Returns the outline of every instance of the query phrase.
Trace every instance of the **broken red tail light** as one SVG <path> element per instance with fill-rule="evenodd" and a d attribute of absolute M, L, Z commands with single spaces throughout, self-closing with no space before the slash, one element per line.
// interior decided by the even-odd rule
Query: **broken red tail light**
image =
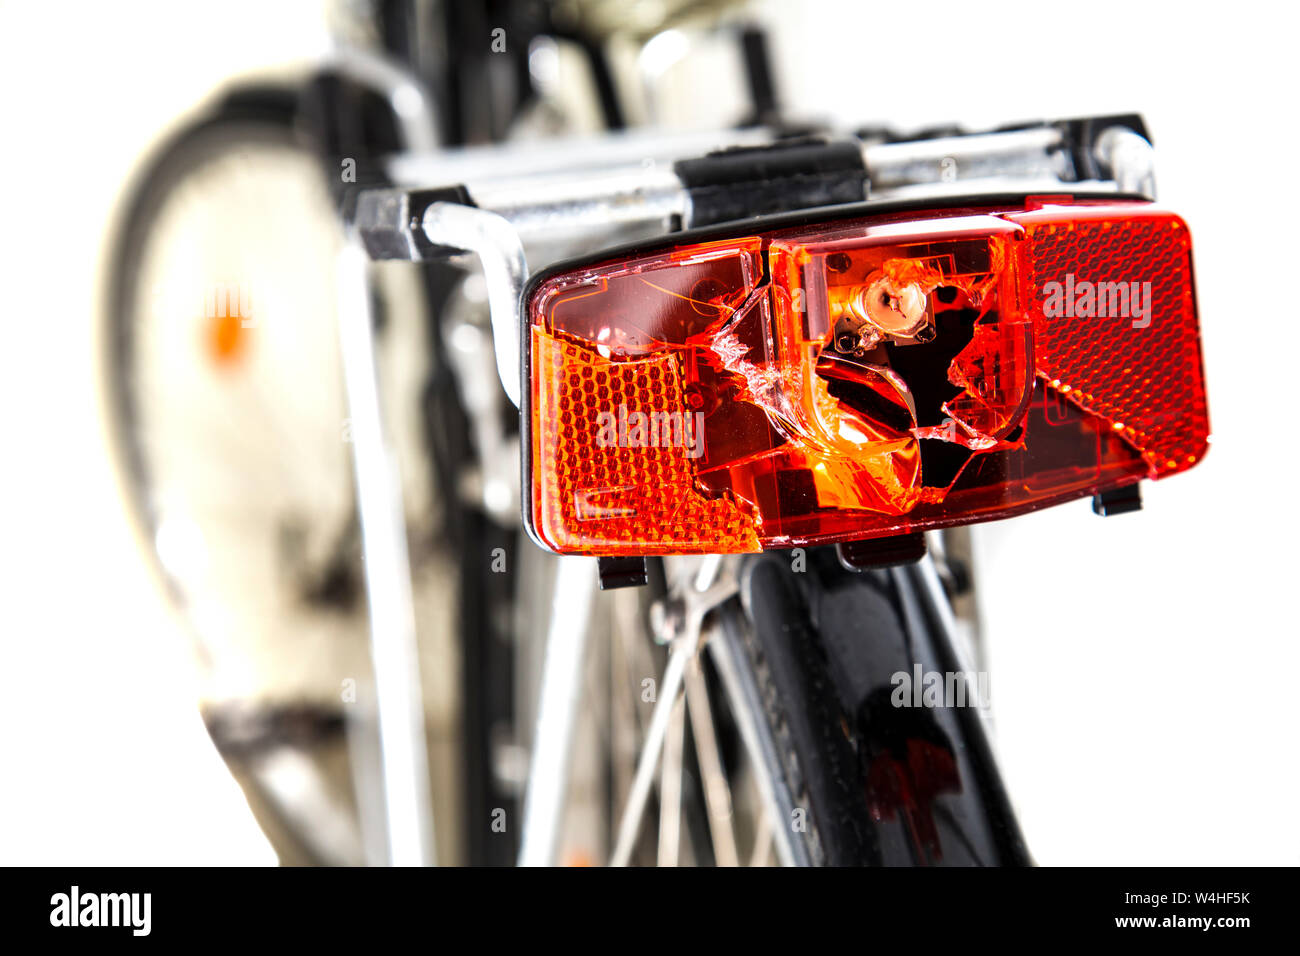
<path fill-rule="evenodd" d="M 528 517 L 534 537 L 555 552 L 609 555 L 748 551 L 879 537 L 1007 516 L 1187 469 L 1206 453 L 1208 430 L 1188 231 L 1180 218 L 1140 201 L 1077 202 L 1058 198 L 981 208 L 885 214 L 686 243 L 543 273 L 526 293 Z"/>

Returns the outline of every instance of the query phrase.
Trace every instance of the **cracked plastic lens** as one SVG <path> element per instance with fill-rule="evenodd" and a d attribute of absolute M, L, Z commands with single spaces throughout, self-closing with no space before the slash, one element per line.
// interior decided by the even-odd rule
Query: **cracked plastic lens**
<path fill-rule="evenodd" d="M 529 341 L 530 523 L 540 541 L 558 552 L 604 554 L 731 552 L 859 539 L 1002 517 L 1189 467 L 1203 455 L 1208 437 L 1187 232 L 1182 221 L 1143 202 L 950 210 L 921 219 L 896 215 L 696 244 L 552 275 L 534 286 L 528 304 Z"/>

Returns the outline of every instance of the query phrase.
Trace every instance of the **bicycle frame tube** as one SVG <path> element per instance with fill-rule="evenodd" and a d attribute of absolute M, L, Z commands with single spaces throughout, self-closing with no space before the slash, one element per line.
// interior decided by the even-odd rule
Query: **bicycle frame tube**
<path fill-rule="evenodd" d="M 374 666 L 384 786 L 389 862 L 394 865 L 429 865 L 436 860 L 427 766 L 427 756 L 409 556 L 396 465 L 385 436 L 374 359 L 373 323 L 366 280 L 367 263 L 361 250 L 350 242 L 340 254 L 338 322 L 351 430 L 370 624 L 371 654 Z"/>

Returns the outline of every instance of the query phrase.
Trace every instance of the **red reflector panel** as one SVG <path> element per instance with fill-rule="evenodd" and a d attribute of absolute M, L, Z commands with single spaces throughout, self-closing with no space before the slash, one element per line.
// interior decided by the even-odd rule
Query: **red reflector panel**
<path fill-rule="evenodd" d="M 528 300 L 530 525 L 543 544 L 562 553 L 639 554 L 747 551 L 888 535 L 1006 516 L 1186 468 L 1204 455 L 1208 433 L 1186 228 L 1181 221 L 1142 202 L 935 213 L 928 218 L 877 217 L 687 246 L 557 273 L 534 283 Z"/>
<path fill-rule="evenodd" d="M 1080 407 L 1105 419 L 1144 457 L 1155 476 L 1191 467 L 1204 455 L 1209 428 L 1201 371 L 1199 335 L 1191 273 L 1191 244 L 1186 226 L 1177 216 L 1156 212 L 1119 217 L 1100 212 L 1054 210 L 1014 217 L 1025 226 L 1029 239 L 1027 280 L 1036 311 L 1037 361 L 1050 387 Z"/>

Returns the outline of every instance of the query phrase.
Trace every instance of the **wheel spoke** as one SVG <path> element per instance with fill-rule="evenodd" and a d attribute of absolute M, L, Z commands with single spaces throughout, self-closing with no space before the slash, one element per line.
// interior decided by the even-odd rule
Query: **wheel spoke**
<path fill-rule="evenodd" d="M 698 654 L 688 665 L 685 677 L 686 701 L 690 716 L 693 737 L 700 765 L 715 860 L 718 866 L 738 866 L 738 857 L 732 823 L 732 804 L 730 790 L 721 760 L 713 722 L 707 688 Z"/>
<path fill-rule="evenodd" d="M 610 862 L 610 866 L 626 866 L 640 829 L 645 807 L 677 697 L 681 691 L 687 662 L 695 653 L 695 639 L 674 642 L 658 694 L 646 738 L 643 744 L 631 790 L 621 819 L 614 851 Z"/>
<path fill-rule="evenodd" d="M 672 709 L 666 734 L 661 772 L 660 799 L 660 820 L 658 850 L 658 865 L 662 867 L 676 867 L 679 861 L 682 806 L 682 769 L 685 729 L 685 698 L 678 696 Z M 692 665 L 687 664 L 688 675 Z"/>
<path fill-rule="evenodd" d="M 720 561 L 706 558 L 695 579 L 694 588 L 687 591 L 685 614 L 670 643 L 670 654 L 638 762 L 634 779 L 620 823 L 610 866 L 627 866 L 640 829 L 645 807 L 678 698 L 682 691 L 688 666 L 696 657 L 700 649 L 704 619 L 712 610 L 735 595 L 737 586 L 732 578 L 719 580 Z M 680 780 L 678 786 L 677 813 L 680 814 Z"/>
<path fill-rule="evenodd" d="M 749 863 L 749 867 L 766 867 L 770 864 L 773 845 L 772 820 L 769 812 L 763 811 L 760 815 L 753 848 Z"/>

